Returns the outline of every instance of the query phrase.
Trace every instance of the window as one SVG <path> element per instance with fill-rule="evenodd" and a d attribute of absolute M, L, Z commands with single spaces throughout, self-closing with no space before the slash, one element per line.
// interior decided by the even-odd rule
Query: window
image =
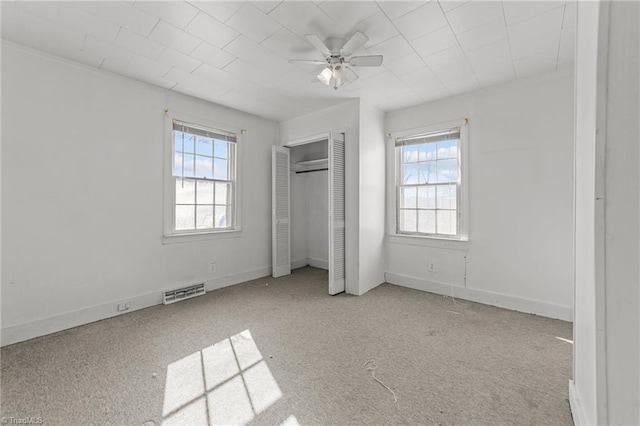
<path fill-rule="evenodd" d="M 456 239 L 461 238 L 460 202 L 461 198 L 461 138 L 460 127 L 419 135 L 396 139 L 395 147 L 396 155 L 396 233 Z"/>
<path fill-rule="evenodd" d="M 173 152 L 172 161 L 173 215 L 172 234 L 181 234 L 236 230 L 235 210 L 236 180 L 236 135 L 218 130 L 180 121 L 174 119 L 172 127 Z"/>

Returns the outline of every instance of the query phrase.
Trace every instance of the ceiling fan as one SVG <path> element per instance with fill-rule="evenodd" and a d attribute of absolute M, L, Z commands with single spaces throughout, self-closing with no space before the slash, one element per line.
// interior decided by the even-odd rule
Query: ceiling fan
<path fill-rule="evenodd" d="M 324 65 L 325 67 L 316 77 L 324 84 L 332 87 L 336 90 L 346 82 L 350 81 L 347 74 L 349 72 L 354 76 L 353 80 L 357 80 L 358 76 L 350 67 L 373 67 L 380 66 L 383 61 L 383 55 L 350 56 L 368 41 L 368 37 L 360 32 L 356 32 L 348 41 L 336 38 L 329 38 L 324 42 L 316 35 L 305 35 L 307 41 L 322 53 L 324 60 L 289 59 L 289 63 L 294 64 L 301 64 Z"/>

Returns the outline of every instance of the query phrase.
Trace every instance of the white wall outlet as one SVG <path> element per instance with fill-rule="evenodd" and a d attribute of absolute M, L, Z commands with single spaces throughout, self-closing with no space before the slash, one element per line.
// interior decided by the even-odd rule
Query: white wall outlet
<path fill-rule="evenodd" d="M 119 303 L 117 306 L 117 311 L 122 312 L 130 309 L 130 304 L 129 302 L 125 302 L 123 303 Z"/>
<path fill-rule="evenodd" d="M 211 262 L 209 265 L 209 273 L 215 273 L 216 271 L 216 264 L 215 262 Z"/>
<path fill-rule="evenodd" d="M 429 262 L 428 265 L 428 272 L 434 273 L 436 271 L 435 266 L 435 264 L 431 262 Z"/>

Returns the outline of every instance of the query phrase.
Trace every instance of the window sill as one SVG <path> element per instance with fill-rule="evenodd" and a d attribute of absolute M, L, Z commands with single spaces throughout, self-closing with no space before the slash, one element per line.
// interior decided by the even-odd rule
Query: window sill
<path fill-rule="evenodd" d="M 419 236 L 415 235 L 391 234 L 388 237 L 388 242 L 392 244 L 411 245 L 438 248 L 444 248 L 453 250 L 468 251 L 469 247 L 469 239 L 453 239 L 434 237 Z"/>
<path fill-rule="evenodd" d="M 241 238 L 241 230 L 230 230 L 228 231 L 206 232 L 165 235 L 164 235 L 162 241 L 163 245 L 169 244 L 215 240 L 219 239 L 236 238 Z"/>

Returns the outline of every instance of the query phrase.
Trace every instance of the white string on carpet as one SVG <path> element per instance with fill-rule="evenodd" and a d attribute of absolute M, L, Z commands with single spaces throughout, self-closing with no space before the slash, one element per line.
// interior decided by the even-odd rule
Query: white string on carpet
<path fill-rule="evenodd" d="M 364 367 L 366 370 L 371 372 L 371 374 L 375 381 L 391 392 L 394 398 L 394 402 L 397 403 L 397 397 L 396 392 L 384 383 L 378 379 L 375 375 L 375 370 L 377 369 L 377 365 L 375 361 L 376 360 L 370 360 L 365 362 Z"/>

